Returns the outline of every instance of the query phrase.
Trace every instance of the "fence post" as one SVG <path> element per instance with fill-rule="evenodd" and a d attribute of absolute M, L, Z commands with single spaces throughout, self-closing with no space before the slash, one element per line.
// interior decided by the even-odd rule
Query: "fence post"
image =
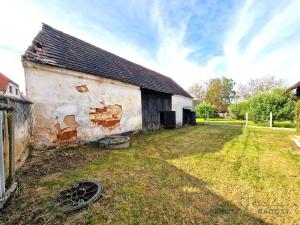
<path fill-rule="evenodd" d="M 0 198 L 2 198 L 4 196 L 5 192 L 5 182 L 4 165 L 4 160 L 3 143 L 3 122 L 4 112 L 2 111 L 0 111 Z"/>
<path fill-rule="evenodd" d="M 248 122 L 249 116 L 248 112 L 246 112 L 246 127 L 248 127 Z"/>
<path fill-rule="evenodd" d="M 273 123 L 272 125 L 273 121 L 273 117 L 272 119 L 273 115 L 272 117 L 272 112 L 270 112 L 270 128 L 272 128 Z"/>

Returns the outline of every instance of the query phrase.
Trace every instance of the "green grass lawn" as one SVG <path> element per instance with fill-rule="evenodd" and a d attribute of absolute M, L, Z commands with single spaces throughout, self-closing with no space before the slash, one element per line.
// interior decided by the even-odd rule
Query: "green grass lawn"
<path fill-rule="evenodd" d="M 205 121 L 204 118 L 197 118 L 196 121 L 201 124 L 207 123 L 216 124 L 222 124 L 239 125 L 245 125 L 247 121 L 243 120 L 229 119 L 226 120 L 222 118 L 211 118 Z M 295 124 L 293 122 L 289 121 L 275 121 L 273 125 L 274 127 L 289 128 L 295 128 Z M 254 121 L 249 121 L 249 126 L 256 126 L 269 127 L 269 122 L 259 122 L 255 123 Z"/>
<path fill-rule="evenodd" d="M 299 224 L 300 218 L 300 156 L 293 148 L 290 138 L 295 132 L 289 131 L 222 126 L 201 125 L 197 126 L 151 133 L 147 135 L 138 135 L 132 139 L 132 147 L 128 150 L 121 150 L 103 151 L 95 147 L 85 146 L 67 150 L 47 150 L 48 167 L 52 169 L 50 153 L 72 155 L 67 159 L 74 162 L 74 167 L 62 169 L 58 172 L 48 174 L 39 178 L 36 184 L 30 183 L 27 188 L 34 193 L 30 199 L 18 199 L 18 208 L 9 208 L 10 212 L 15 212 L 17 221 L 20 212 L 26 212 L 26 218 L 34 217 L 36 211 L 46 219 L 58 224 L 208 224 L 282 224 L 289 225 Z M 105 186 L 105 194 L 104 199 L 77 213 L 63 214 L 53 206 L 52 198 L 55 193 L 75 181 L 81 179 L 91 179 L 100 181 Z M 79 153 L 90 159 L 83 162 L 74 160 L 75 155 Z M 22 188 L 23 197 L 28 189 Z M 69 165 L 67 160 L 61 165 Z M 30 211 L 34 207 L 38 208 Z"/>

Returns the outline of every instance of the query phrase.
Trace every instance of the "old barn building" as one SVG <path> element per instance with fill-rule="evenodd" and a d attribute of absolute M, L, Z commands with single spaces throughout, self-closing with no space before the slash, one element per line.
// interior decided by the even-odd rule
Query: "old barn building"
<path fill-rule="evenodd" d="M 27 96 L 33 103 L 33 116 L 34 120 L 33 129 L 34 140 L 37 146 L 92 141 L 96 140 L 106 135 L 144 129 L 155 129 L 160 128 L 166 119 L 172 123 L 172 115 L 174 119 L 174 124 L 180 125 L 191 122 L 192 97 L 186 91 L 170 78 L 136 64 L 74 37 L 64 33 L 44 24 L 42 29 L 34 39 L 32 44 L 27 50 L 22 58 L 25 75 Z"/>

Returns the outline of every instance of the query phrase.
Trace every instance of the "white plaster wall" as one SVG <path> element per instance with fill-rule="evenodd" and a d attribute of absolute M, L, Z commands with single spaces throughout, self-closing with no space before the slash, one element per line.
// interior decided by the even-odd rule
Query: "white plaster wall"
<path fill-rule="evenodd" d="M 25 120 L 23 123 L 18 125 L 19 126 L 15 128 L 15 153 L 16 167 L 19 168 L 23 163 L 27 157 L 29 152 L 29 147 L 31 135 L 30 131 L 31 129 L 30 128 L 31 124 L 29 123 L 32 121 L 28 120 Z"/>
<path fill-rule="evenodd" d="M 13 97 L 20 98 L 21 96 L 20 91 L 18 85 L 15 84 L 11 82 L 10 81 L 7 87 L 7 91 L 6 89 L 5 95 L 9 97 Z M 10 93 L 10 87 L 9 89 L 10 85 L 12 88 L 12 93 Z M 16 88 L 18 91 L 18 93 L 16 93 Z"/>
<path fill-rule="evenodd" d="M 180 95 L 173 95 L 172 98 L 172 110 L 175 111 L 176 111 L 176 123 L 179 127 L 180 126 L 182 125 L 183 109 L 184 108 L 191 108 L 193 107 L 193 103 L 192 98 L 185 97 Z"/>
<path fill-rule="evenodd" d="M 58 123 L 64 128 L 63 118 L 68 115 L 75 115 L 75 119 L 79 126 L 77 129 L 77 138 L 78 142 L 86 142 L 96 140 L 106 135 L 138 130 L 142 129 L 141 92 L 138 86 L 131 85 L 116 81 L 78 72 L 25 62 L 23 63 L 25 74 L 27 96 L 33 103 L 33 135 L 36 148 L 43 145 L 53 145 L 53 140 L 55 140 L 57 132 L 54 126 Z M 120 126 L 113 129 L 104 127 L 100 125 L 93 125 L 89 118 L 89 114 L 90 108 L 97 108 L 117 104 L 122 106 L 122 117 L 120 122 Z M 86 85 L 90 91 L 81 93 L 75 89 L 79 85 Z"/>

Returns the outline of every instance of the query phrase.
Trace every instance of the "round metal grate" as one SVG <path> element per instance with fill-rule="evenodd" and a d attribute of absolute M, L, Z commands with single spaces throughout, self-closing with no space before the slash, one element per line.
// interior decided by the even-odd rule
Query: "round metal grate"
<path fill-rule="evenodd" d="M 71 187 L 67 189 L 62 191 L 58 194 L 57 199 L 59 205 L 62 209 L 64 211 L 73 211 L 78 210 L 89 205 L 89 204 L 93 203 L 98 200 L 102 197 L 103 189 L 102 185 L 95 181 L 79 181 L 71 186 Z"/>

